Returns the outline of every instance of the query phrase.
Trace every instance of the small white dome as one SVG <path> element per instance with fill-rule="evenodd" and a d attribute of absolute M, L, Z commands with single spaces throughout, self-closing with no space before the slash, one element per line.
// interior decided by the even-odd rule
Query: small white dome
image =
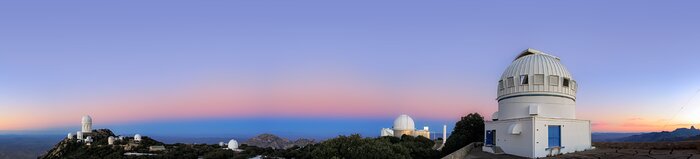
<path fill-rule="evenodd" d="M 67 136 L 68 139 L 73 139 L 73 134 L 72 133 L 68 133 Z"/>
<path fill-rule="evenodd" d="M 115 137 L 113 136 L 109 136 L 108 139 L 108 145 L 113 145 L 115 140 Z"/>
<path fill-rule="evenodd" d="M 87 136 L 87 139 L 86 137 L 85 142 L 92 142 L 93 140 L 91 136 Z"/>
<path fill-rule="evenodd" d="M 232 139 L 228 142 L 228 148 L 234 150 L 234 149 L 238 149 L 238 142 L 236 140 Z"/>
<path fill-rule="evenodd" d="M 137 141 L 141 141 L 142 139 L 141 135 L 139 134 L 135 134 L 134 136 L 134 140 Z"/>
<path fill-rule="evenodd" d="M 92 118 L 88 115 L 86 115 L 82 117 L 82 123 L 92 123 Z"/>
<path fill-rule="evenodd" d="M 225 143 L 223 142 L 219 142 L 219 146 L 223 147 L 224 145 L 225 147 Z"/>
<path fill-rule="evenodd" d="M 415 125 L 413 119 L 409 116 L 405 114 L 403 114 L 401 115 L 395 119 L 393 127 L 394 130 L 415 130 Z"/>

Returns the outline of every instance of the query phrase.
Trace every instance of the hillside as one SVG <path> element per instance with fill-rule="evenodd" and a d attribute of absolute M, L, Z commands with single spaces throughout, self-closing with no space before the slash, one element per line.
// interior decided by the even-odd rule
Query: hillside
<path fill-rule="evenodd" d="M 90 135 L 93 139 L 93 142 L 89 145 L 77 139 L 71 139 L 65 138 L 58 143 L 45 154 L 39 157 L 48 159 L 55 158 L 80 158 L 93 157 L 120 158 L 126 151 L 141 152 L 149 152 L 148 147 L 156 145 L 164 145 L 160 142 L 147 137 L 143 137 L 142 140 L 137 143 L 131 138 L 125 138 L 125 140 L 119 141 L 115 141 L 115 145 L 108 145 L 108 137 L 115 136 L 111 130 L 107 129 L 97 129 L 88 134 L 86 132 L 86 137 Z"/>
<path fill-rule="evenodd" d="M 294 146 L 295 146 L 303 147 L 310 144 L 314 144 L 315 142 L 314 140 L 306 139 L 300 139 L 293 141 L 273 135 L 274 134 L 261 134 L 244 142 L 244 144 L 250 145 L 251 146 L 255 146 L 263 148 L 284 149 L 290 148 Z"/>
<path fill-rule="evenodd" d="M 614 140 L 622 138 L 631 136 L 636 135 L 643 134 L 641 133 L 602 133 L 598 132 L 598 133 L 595 132 L 591 134 L 592 141 L 595 142 L 601 142 L 614 141 Z"/>
<path fill-rule="evenodd" d="M 675 130 L 670 132 L 666 131 L 660 132 L 645 133 L 611 140 L 617 142 L 648 142 L 671 141 L 682 141 L 687 140 L 692 137 L 700 135 L 700 129 L 696 129 L 693 125 L 689 128 L 679 128 Z"/>
<path fill-rule="evenodd" d="M 76 139 L 63 139 L 46 154 L 38 158 L 50 159 L 57 158 L 194 158 L 234 158 L 246 159 L 255 157 L 270 158 L 374 158 L 439 158 L 440 152 L 432 148 L 436 142 L 424 137 L 404 136 L 400 138 L 395 137 L 365 138 L 358 135 L 340 136 L 313 145 L 313 140 L 301 139 L 292 141 L 270 134 L 264 134 L 252 139 L 251 143 L 270 146 L 265 148 L 244 144 L 232 150 L 217 144 L 165 144 L 145 136 L 141 137 L 143 141 L 137 142 L 132 138 L 115 141 L 113 145 L 107 144 L 107 137 L 115 135 L 108 129 L 101 129 L 89 134 L 96 139 L 89 145 Z M 282 149 L 275 149 L 274 147 L 290 147 Z M 149 146 L 157 146 L 157 150 Z"/>

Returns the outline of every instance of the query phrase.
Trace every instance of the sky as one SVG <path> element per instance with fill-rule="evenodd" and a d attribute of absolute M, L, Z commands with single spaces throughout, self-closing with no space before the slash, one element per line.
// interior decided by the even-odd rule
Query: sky
<path fill-rule="evenodd" d="M 81 115 L 92 115 L 95 128 L 110 128 L 121 134 L 190 135 L 214 136 L 229 135 L 251 135 L 268 132 L 285 136 L 322 138 L 354 133 L 376 137 L 381 127 L 391 127 L 394 118 L 401 114 L 408 114 L 416 121 L 417 127 L 430 126 L 432 131 L 440 132 L 443 124 L 448 125 L 448 132 L 460 117 L 470 113 L 480 113 L 488 119 L 497 108 L 496 91 L 498 78 L 518 53 L 530 47 L 560 57 L 579 85 L 577 96 L 577 118 L 591 120 L 593 132 L 642 132 L 671 130 L 700 123 L 700 97 L 695 97 L 700 87 L 700 29 L 698 2 L 682 1 L 671 3 L 648 1 L 443 1 L 437 2 L 411 1 L 147 1 L 0 1 L 0 132 L 10 133 L 38 131 L 67 132 L 79 129 Z"/>

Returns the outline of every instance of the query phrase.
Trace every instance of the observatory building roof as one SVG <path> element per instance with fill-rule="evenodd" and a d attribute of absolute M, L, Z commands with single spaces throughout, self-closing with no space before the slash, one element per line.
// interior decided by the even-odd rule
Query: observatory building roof
<path fill-rule="evenodd" d="M 92 118 L 88 115 L 86 115 L 82 117 L 82 122 L 85 123 L 91 123 L 92 122 Z"/>
<path fill-rule="evenodd" d="M 409 116 L 405 114 L 402 114 L 394 120 L 393 130 L 415 130 L 415 125 L 413 119 Z"/>
<path fill-rule="evenodd" d="M 505 99 L 510 97 L 526 95 L 554 95 L 569 98 L 575 100 L 576 89 L 577 85 L 571 74 L 561 62 L 559 58 L 534 49 L 526 49 L 518 55 L 503 73 L 498 83 L 497 100 Z"/>

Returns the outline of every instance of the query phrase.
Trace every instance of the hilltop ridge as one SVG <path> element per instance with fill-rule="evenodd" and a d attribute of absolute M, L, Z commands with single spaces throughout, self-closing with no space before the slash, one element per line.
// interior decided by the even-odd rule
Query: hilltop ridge
<path fill-rule="evenodd" d="M 657 132 L 645 133 L 637 135 L 634 135 L 617 139 L 613 139 L 610 141 L 621 142 L 647 142 L 670 141 L 682 141 L 687 140 L 693 138 L 698 138 L 700 134 L 700 129 L 696 129 L 693 125 L 689 128 L 678 128 L 673 131 L 667 131 Z"/>
<path fill-rule="evenodd" d="M 264 148 L 283 149 L 292 148 L 290 147 L 296 146 L 303 147 L 310 144 L 314 144 L 315 140 L 301 138 L 294 141 L 291 141 L 285 138 L 282 138 L 272 134 L 264 133 L 266 134 L 261 134 L 253 138 L 251 138 L 245 142 L 243 143 L 251 146 L 255 146 Z"/>

